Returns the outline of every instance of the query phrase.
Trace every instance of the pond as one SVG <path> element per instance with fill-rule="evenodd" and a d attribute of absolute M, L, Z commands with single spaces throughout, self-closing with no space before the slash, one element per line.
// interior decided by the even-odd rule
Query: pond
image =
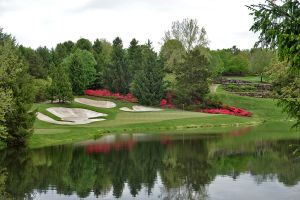
<path fill-rule="evenodd" d="M 243 140 L 253 133 L 252 127 L 248 127 L 225 134 L 156 134 L 108 135 L 94 141 L 87 141 L 72 145 L 66 145 L 28 150 L 4 150 L 0 152 L 0 199 L 39 199 L 44 200 L 53 199 L 57 200 L 82 199 L 190 199 L 232 200 L 236 199 L 257 200 L 262 199 L 266 200 L 299 199 L 300 195 L 300 158 L 296 151 L 300 144 L 300 139 L 264 139 L 260 138 Z"/>

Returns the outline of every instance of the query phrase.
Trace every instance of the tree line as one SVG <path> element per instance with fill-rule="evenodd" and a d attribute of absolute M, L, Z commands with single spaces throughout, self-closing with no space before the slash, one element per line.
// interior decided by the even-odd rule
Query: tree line
<path fill-rule="evenodd" d="M 160 53 L 155 52 L 150 41 L 145 44 L 141 44 L 134 38 L 128 48 L 124 48 L 122 40 L 118 37 L 113 40 L 112 44 L 104 39 L 97 39 L 93 42 L 81 37 L 77 42 L 67 41 L 57 44 L 55 48 L 41 47 L 34 49 L 18 45 L 12 36 L 0 30 L 0 133 L 0 140 L 10 145 L 25 144 L 28 137 L 32 134 L 35 112 L 32 108 L 32 103 L 47 100 L 63 102 L 69 102 L 73 100 L 73 95 L 82 95 L 86 89 L 93 89 L 104 88 L 116 93 L 125 94 L 131 91 L 141 105 L 158 105 L 161 99 L 166 97 L 167 93 L 172 95 L 175 106 L 189 108 L 210 106 L 209 103 L 220 102 L 216 96 L 209 93 L 209 84 L 215 79 L 223 75 L 238 75 L 259 74 L 262 78 L 263 74 L 268 74 L 274 86 L 280 104 L 289 115 L 296 118 L 298 126 L 300 122 L 299 109 L 299 29 L 299 2 L 294 0 L 282 0 L 283 5 L 276 4 L 272 1 L 267 1 L 267 5 L 253 5 L 249 7 L 255 17 L 255 22 L 252 28 L 253 32 L 262 30 L 260 37 L 260 43 L 269 45 L 269 49 L 256 48 L 249 50 L 241 50 L 234 46 L 228 49 L 216 50 L 209 50 L 209 42 L 205 28 L 199 26 L 197 20 L 189 19 L 173 22 L 170 30 L 166 31 Z M 283 20 L 273 28 L 274 21 L 279 18 Z M 267 17 L 272 15 L 271 20 Z M 294 25 L 289 28 L 290 24 Z"/>

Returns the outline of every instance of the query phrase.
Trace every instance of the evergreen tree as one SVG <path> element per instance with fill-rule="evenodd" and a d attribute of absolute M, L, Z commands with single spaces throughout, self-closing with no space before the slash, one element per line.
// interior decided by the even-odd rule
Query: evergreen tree
<path fill-rule="evenodd" d="M 131 73 L 132 74 L 133 74 L 137 71 L 142 69 L 142 60 L 143 62 L 141 46 L 139 44 L 138 46 L 138 41 L 135 39 L 133 39 L 130 43 L 130 45 L 128 49 L 128 59 L 129 69 Z"/>
<path fill-rule="evenodd" d="M 49 99 L 50 99 L 52 103 L 54 100 L 58 100 L 58 101 L 63 103 L 68 101 L 72 101 L 74 97 L 73 98 L 72 89 L 72 85 L 71 85 L 67 71 L 62 65 L 57 65 L 59 66 L 52 65 L 51 70 L 51 75 L 50 73 L 51 80 L 51 84 L 49 88 L 48 89 L 48 93 Z"/>
<path fill-rule="evenodd" d="M 201 53 L 200 49 L 197 48 L 192 51 L 188 52 L 184 57 L 184 61 L 182 65 L 175 69 L 176 75 L 176 91 L 175 91 L 177 99 L 177 104 L 183 104 L 190 105 L 198 101 L 202 101 L 205 95 L 209 93 L 209 89 L 208 78 L 210 77 L 210 73 L 208 67 L 209 63 L 205 55 Z"/>
<path fill-rule="evenodd" d="M 73 94 L 80 95 L 84 94 L 84 90 L 88 88 L 93 82 L 95 79 L 96 70 L 95 69 L 96 62 L 93 56 L 93 54 L 85 50 L 83 50 L 77 49 L 76 51 L 65 59 L 64 60 L 62 64 L 69 71 L 69 75 L 72 85 Z"/>
<path fill-rule="evenodd" d="M 35 77 L 36 78 L 46 78 L 47 74 L 47 69 L 45 68 L 44 67 L 42 58 L 39 55 L 36 51 L 31 48 L 29 48 L 23 47 L 22 44 L 19 48 L 21 53 L 24 58 L 24 60 L 28 63 L 29 69 L 29 74 Z"/>
<path fill-rule="evenodd" d="M 129 92 L 130 75 L 129 74 L 128 66 L 126 62 L 125 56 L 125 52 L 123 48 L 122 40 L 118 37 L 113 41 L 113 45 L 111 59 L 111 63 L 109 67 L 105 72 L 105 84 L 107 85 L 108 89 L 112 91 L 113 92 L 118 92 L 122 94 L 125 94 Z"/>
<path fill-rule="evenodd" d="M 4 120 L 0 121 L 0 126 L 5 127 L 7 133 L 0 135 L 0 140 L 4 141 L 9 146 L 25 145 L 29 136 L 33 133 L 33 125 L 35 117 L 35 112 L 31 110 L 35 95 L 32 91 L 33 91 L 32 83 L 32 79 L 27 72 L 27 67 L 24 62 L 21 58 L 19 50 L 12 39 L 5 39 L 2 46 L 0 44 L 0 87 L 6 92 L 11 92 L 11 102 L 9 112 L 5 112 Z"/>
<path fill-rule="evenodd" d="M 49 72 L 50 67 L 53 62 L 51 52 L 46 46 L 43 47 L 39 47 L 36 49 L 36 53 L 38 54 L 42 61 L 42 65 L 45 70 L 47 71 L 47 76 Z"/>
<path fill-rule="evenodd" d="M 134 95 L 138 100 L 140 104 L 147 105 L 158 105 L 160 101 L 164 95 L 164 80 L 163 82 L 164 75 L 161 62 L 158 61 L 157 56 L 149 44 L 144 46 L 142 54 L 143 55 L 142 70 L 136 73 L 132 86 L 132 91 Z"/>
<path fill-rule="evenodd" d="M 65 41 L 67 42 L 57 44 L 56 48 L 53 50 L 52 51 L 52 55 L 54 63 L 57 65 L 61 64 L 63 60 L 67 57 L 73 52 L 75 48 L 75 44 L 71 41 Z"/>
<path fill-rule="evenodd" d="M 97 39 L 94 41 L 93 48 L 93 52 L 92 50 L 95 59 L 97 63 L 95 68 L 96 70 L 96 78 L 94 82 L 92 87 L 95 88 L 103 88 L 104 84 L 103 81 L 103 74 L 110 62 L 110 56 L 112 48 L 110 43 L 105 40 L 101 39 L 102 40 Z"/>

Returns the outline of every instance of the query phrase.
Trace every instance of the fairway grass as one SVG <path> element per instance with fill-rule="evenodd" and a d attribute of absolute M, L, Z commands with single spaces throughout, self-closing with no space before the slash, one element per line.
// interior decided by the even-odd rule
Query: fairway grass
<path fill-rule="evenodd" d="M 260 127 L 259 124 L 278 124 L 285 126 L 284 131 L 292 124 L 276 105 L 275 101 L 271 99 L 260 99 L 249 97 L 244 97 L 231 94 L 223 90 L 221 86 L 215 91 L 226 105 L 231 105 L 248 110 L 253 113 L 253 117 L 242 117 L 227 115 L 218 115 L 196 112 L 192 112 L 175 109 L 165 109 L 160 112 L 128 112 L 120 111 L 119 108 L 124 107 L 131 107 L 138 104 L 102 98 L 84 96 L 83 98 L 88 98 L 96 100 L 110 100 L 118 105 L 114 108 L 99 108 L 74 102 L 70 104 L 55 104 L 43 103 L 35 104 L 34 108 L 40 112 L 56 120 L 61 120 L 46 110 L 48 107 L 54 107 L 83 108 L 107 114 L 106 120 L 89 124 L 72 126 L 66 125 L 57 125 L 37 120 L 34 125 L 35 131 L 29 142 L 31 148 L 35 148 L 53 145 L 73 143 L 85 140 L 98 138 L 105 134 L 116 133 L 149 133 L 153 134 L 166 133 L 184 133 L 207 134 L 220 134 L 229 133 L 239 128 L 248 126 L 255 127 Z"/>
<path fill-rule="evenodd" d="M 230 80 L 236 80 L 247 81 L 255 83 L 260 83 L 261 81 L 261 77 L 259 76 L 238 76 L 240 77 L 232 76 L 226 76 L 225 78 L 229 79 Z M 265 81 L 264 78 L 263 81 Z"/>

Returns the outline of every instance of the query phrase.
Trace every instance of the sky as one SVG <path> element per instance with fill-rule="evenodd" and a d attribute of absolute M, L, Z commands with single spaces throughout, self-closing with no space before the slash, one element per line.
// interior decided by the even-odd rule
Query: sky
<path fill-rule="evenodd" d="M 86 38 L 93 41 L 97 38 L 104 38 L 111 42 L 115 37 L 119 36 L 123 41 L 124 47 L 128 47 L 129 43 L 132 38 L 136 38 L 140 43 L 145 43 L 149 38 L 156 50 L 159 50 L 164 32 L 171 28 L 172 21 L 182 20 L 185 18 L 197 19 L 200 26 L 206 29 L 208 38 L 211 41 L 209 47 L 212 49 L 230 48 L 234 45 L 241 49 L 245 49 L 252 48 L 259 35 L 249 31 L 253 21 L 253 17 L 249 15 L 249 11 L 245 5 L 256 4 L 263 2 L 263 0 L 0 0 L 0 25 L 4 30 L 4 32 L 12 34 L 16 39 L 19 44 L 36 48 L 39 46 L 55 47 L 57 43 L 63 42 L 69 40 L 75 42 L 80 38 Z"/>

